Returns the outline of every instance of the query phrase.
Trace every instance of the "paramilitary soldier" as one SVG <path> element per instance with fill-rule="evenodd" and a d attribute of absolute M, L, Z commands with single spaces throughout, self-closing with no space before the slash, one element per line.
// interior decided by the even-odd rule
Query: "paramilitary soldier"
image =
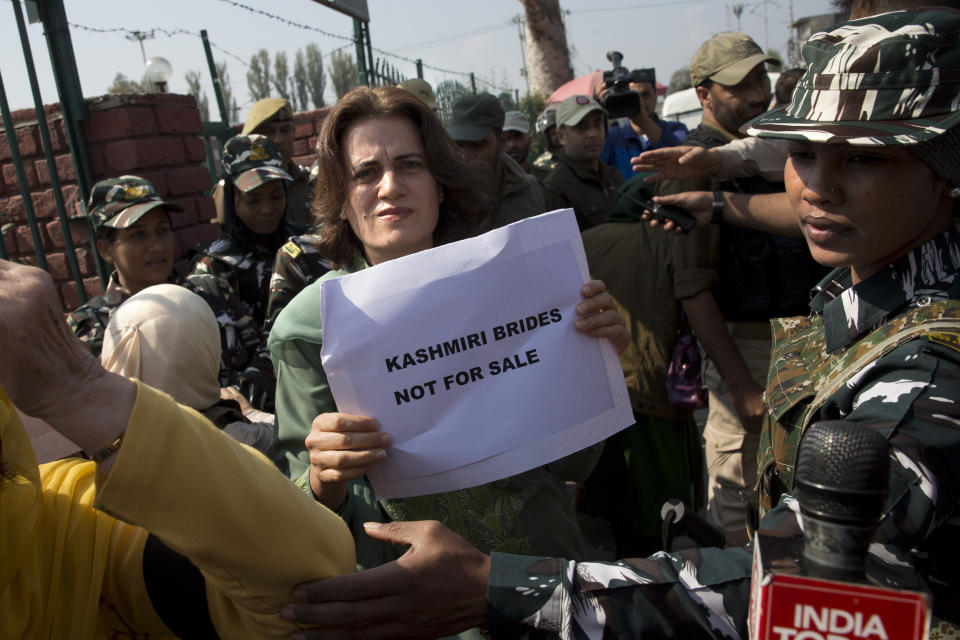
<path fill-rule="evenodd" d="M 286 204 L 285 219 L 294 232 L 302 233 L 308 231 L 313 225 L 313 217 L 310 209 L 312 200 L 312 187 L 309 168 L 299 165 L 293 160 L 295 137 L 295 125 L 291 106 L 285 98 L 265 98 L 256 102 L 250 110 L 240 135 L 262 134 L 271 140 L 285 162 L 282 167 L 291 178 L 286 188 Z M 222 224 L 224 220 L 224 180 L 221 179 L 211 193 L 216 205 L 217 216 L 213 221 Z"/>
<path fill-rule="evenodd" d="M 224 280 L 211 275 L 193 275 L 183 279 L 174 273 L 175 242 L 171 228 L 170 211 L 183 211 L 179 205 L 162 200 L 150 182 L 137 176 L 128 175 L 98 182 L 93 187 L 87 208 L 95 229 L 97 251 L 114 269 L 103 294 L 90 300 L 67 316 L 68 325 L 96 356 L 100 355 L 104 333 L 113 313 L 123 302 L 144 288 L 166 282 L 179 284 L 201 295 L 214 312 L 220 328 L 222 351 L 220 381 L 222 386 L 235 385 L 251 399 L 263 394 L 256 388 L 265 370 L 272 379 L 272 366 L 262 346 L 262 336 L 248 306 L 235 295 Z"/>
<path fill-rule="evenodd" d="M 774 332 L 779 356 L 770 372 L 766 395 L 769 412 L 763 432 L 758 492 L 763 529 L 796 521 L 792 471 L 800 433 L 815 420 L 844 418 L 884 433 L 890 446 L 889 492 L 875 537 L 870 559 L 884 565 L 893 553 L 909 558 L 932 589 L 935 620 L 931 638 L 956 637 L 957 599 L 960 568 L 955 550 L 960 482 L 960 235 L 955 219 L 960 212 L 960 81 L 960 11 L 925 9 L 892 12 L 848 22 L 812 36 L 802 50 L 809 66 L 788 108 L 763 114 L 751 123 L 750 134 L 789 139 L 790 155 L 785 169 L 786 185 L 796 219 L 816 260 L 835 269 L 819 285 L 809 316 L 778 322 Z M 393 523 L 367 529 L 368 534 L 411 546 L 398 569 L 387 567 L 301 586 L 315 605 L 300 603 L 292 607 L 303 622 L 328 627 L 374 628 L 375 623 L 389 624 L 393 635 L 412 633 L 428 620 L 451 620 L 431 628 L 440 635 L 482 623 L 495 636 L 527 626 L 578 637 L 746 638 L 752 547 L 705 548 L 609 563 L 479 553 L 436 523 Z"/>

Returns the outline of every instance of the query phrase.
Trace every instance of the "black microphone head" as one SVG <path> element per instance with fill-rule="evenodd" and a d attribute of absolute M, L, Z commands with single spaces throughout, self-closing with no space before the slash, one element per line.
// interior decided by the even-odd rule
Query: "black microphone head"
<path fill-rule="evenodd" d="M 857 524 L 876 521 L 886 495 L 889 479 L 889 446 L 884 436 L 876 430 L 859 423 L 842 421 L 821 421 L 810 426 L 803 435 L 799 447 L 796 474 L 798 496 L 802 510 L 833 521 Z"/>
<path fill-rule="evenodd" d="M 885 437 L 877 431 L 859 423 L 840 421 L 823 421 L 810 426 L 803 435 L 799 447 L 795 479 L 796 489 L 804 524 L 804 568 L 811 576 L 848 581 L 862 581 L 868 547 L 875 531 L 888 490 L 889 476 L 889 447 Z"/>

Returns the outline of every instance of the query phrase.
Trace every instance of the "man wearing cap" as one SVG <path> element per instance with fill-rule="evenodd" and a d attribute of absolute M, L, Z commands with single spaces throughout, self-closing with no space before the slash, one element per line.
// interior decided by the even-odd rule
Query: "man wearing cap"
<path fill-rule="evenodd" d="M 558 158 L 558 165 L 544 180 L 549 209 L 573 207 L 581 231 L 600 224 L 608 218 L 618 189 L 623 183 L 623 179 L 617 169 L 608 166 L 600 161 L 605 139 L 605 111 L 593 98 L 583 95 L 575 95 L 567 98 L 557 107 L 556 114 L 558 140 L 564 147 Z"/>
<path fill-rule="evenodd" d="M 625 180 L 629 180 L 635 175 L 629 159 L 649 150 L 680 145 L 689 133 L 687 128 L 682 122 L 661 120 L 656 113 L 657 94 L 654 82 L 629 83 L 629 89 L 639 95 L 641 111 L 617 124 L 612 124 L 607 130 L 607 138 L 602 156 L 603 162 L 618 169 Z M 597 90 L 597 97 L 601 102 L 607 90 L 606 85 L 602 83 Z"/>
<path fill-rule="evenodd" d="M 437 102 L 432 88 L 430 84 L 421 78 L 415 78 L 401 81 L 396 87 L 406 90 L 414 95 L 430 109 L 435 113 L 437 113 L 439 106 Z"/>
<path fill-rule="evenodd" d="M 532 139 L 529 134 L 530 124 L 526 114 L 521 111 L 514 110 L 506 112 L 502 135 L 502 145 L 505 153 L 509 156 L 527 173 L 531 174 L 531 167 L 527 161 L 532 143 Z"/>
<path fill-rule="evenodd" d="M 504 153 L 501 137 L 506 114 L 496 96 L 485 94 L 467 95 L 460 98 L 453 104 L 451 120 L 447 123 L 447 130 L 470 162 L 483 168 L 488 177 L 489 192 L 495 201 L 495 209 L 481 225 L 482 231 L 500 227 L 547 211 L 543 190 L 535 178 L 527 174 L 511 157 Z"/>
<path fill-rule="evenodd" d="M 295 134 L 295 128 L 292 109 L 288 101 L 281 98 L 265 98 L 256 102 L 250 110 L 240 135 L 260 134 L 269 138 L 277 148 L 284 160 L 284 169 L 292 179 L 287 186 L 287 205 L 285 217 L 295 230 L 305 231 L 313 226 L 313 219 L 310 209 L 312 198 L 312 188 L 309 169 L 293 161 Z M 217 215 L 213 222 L 222 223 L 224 219 L 223 196 L 223 180 L 213 188 L 212 196 L 215 202 Z"/>
<path fill-rule="evenodd" d="M 745 532 L 748 498 L 756 480 L 756 454 L 764 406 L 761 395 L 769 366 L 770 341 L 769 318 L 805 314 L 810 289 L 826 271 L 813 262 L 802 239 L 786 238 L 751 229 L 719 225 L 696 231 L 681 243 L 699 256 L 697 269 L 715 271 L 717 284 L 681 300 L 694 332 L 709 357 L 703 365 L 703 379 L 709 393 L 709 411 L 704 432 L 708 476 L 707 515 L 710 522 L 734 535 Z M 742 137 L 739 130 L 746 122 L 766 111 L 772 94 L 764 63 L 779 65 L 778 61 L 765 55 L 757 44 L 745 33 L 720 33 L 704 43 L 690 61 L 690 76 L 704 110 L 701 124 L 689 134 L 684 144 L 712 148 Z M 784 191 L 783 181 L 769 182 L 758 176 L 720 182 L 707 180 L 665 180 L 656 189 L 659 195 L 690 191 L 723 189 L 743 193 L 775 193 Z M 722 216 L 722 203 L 716 210 Z"/>

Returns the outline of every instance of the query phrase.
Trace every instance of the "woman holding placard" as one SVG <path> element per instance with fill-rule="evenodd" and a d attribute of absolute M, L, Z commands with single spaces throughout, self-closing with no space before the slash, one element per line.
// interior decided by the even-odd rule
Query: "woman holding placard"
<path fill-rule="evenodd" d="M 397 556 L 393 549 L 358 532 L 364 520 L 438 519 L 447 523 L 481 549 L 583 555 L 582 541 L 565 480 L 582 480 L 596 462 L 599 446 L 522 474 L 470 489 L 400 500 L 375 501 L 362 476 L 385 457 L 390 435 L 379 432 L 375 418 L 338 414 L 320 361 L 322 334 L 318 316 L 320 288 L 319 281 L 299 294 L 280 315 L 270 335 L 270 348 L 278 373 L 277 404 L 278 447 L 276 461 L 305 490 L 309 488 L 319 501 L 339 511 L 356 532 L 360 564 L 377 564 Z M 321 252 L 338 266 L 324 280 L 470 236 L 490 205 L 477 186 L 477 175 L 463 161 L 439 120 L 411 94 L 396 88 L 357 88 L 342 99 L 325 120 L 319 143 L 319 175 L 314 207 L 320 221 Z M 609 338 L 619 350 L 630 338 L 602 283 L 594 280 L 584 285 L 576 328 L 590 335 Z"/>

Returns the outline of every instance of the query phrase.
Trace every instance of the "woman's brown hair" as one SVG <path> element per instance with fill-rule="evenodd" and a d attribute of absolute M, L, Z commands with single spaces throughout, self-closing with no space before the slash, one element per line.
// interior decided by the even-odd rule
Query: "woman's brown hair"
<path fill-rule="evenodd" d="M 434 234 L 434 243 L 438 244 L 469 236 L 491 209 L 491 198 L 482 191 L 483 179 L 478 169 L 467 165 L 460 155 L 458 148 L 434 113 L 410 92 L 394 87 L 358 87 L 343 96 L 325 118 L 318 141 L 318 170 L 313 203 L 314 216 L 321 224 L 316 234 L 320 236 L 319 252 L 339 267 L 349 264 L 361 246 L 348 221 L 340 215 L 347 205 L 347 189 L 350 177 L 344 166 L 343 138 L 350 127 L 364 120 L 397 117 L 406 118 L 416 127 L 422 141 L 427 166 L 443 193 L 439 219 Z"/>

